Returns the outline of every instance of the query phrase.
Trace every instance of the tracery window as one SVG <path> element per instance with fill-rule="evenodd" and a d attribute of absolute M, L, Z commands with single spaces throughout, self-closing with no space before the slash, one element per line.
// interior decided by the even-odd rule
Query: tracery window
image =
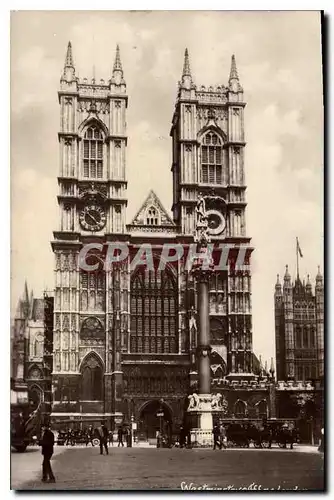
<path fill-rule="evenodd" d="M 130 351 L 133 353 L 174 353 L 178 352 L 177 298 L 177 284 L 170 270 L 166 269 L 161 271 L 157 270 L 140 269 L 131 279 L 131 330 Z"/>
<path fill-rule="evenodd" d="M 201 182 L 205 184 L 222 184 L 222 167 L 223 161 L 222 146 L 222 142 L 220 138 L 216 133 L 212 132 L 208 132 L 202 139 L 201 152 Z"/>
<path fill-rule="evenodd" d="M 159 221 L 158 212 L 156 208 L 152 206 L 147 210 L 146 217 L 146 224 L 149 225 L 158 225 Z"/>
<path fill-rule="evenodd" d="M 101 130 L 96 126 L 90 126 L 86 131 L 84 136 L 83 147 L 83 177 L 88 178 L 103 178 L 103 136 Z"/>
<path fill-rule="evenodd" d="M 101 311 L 101 312 L 105 310 L 105 281 L 106 275 L 104 271 L 100 271 L 92 272 L 81 271 L 80 276 L 80 309 L 84 311 L 88 310 L 91 311 Z"/>

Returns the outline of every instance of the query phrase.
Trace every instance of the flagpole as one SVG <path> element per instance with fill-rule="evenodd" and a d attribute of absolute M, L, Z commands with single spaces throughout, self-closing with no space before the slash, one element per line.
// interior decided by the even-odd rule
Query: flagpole
<path fill-rule="evenodd" d="M 298 242 L 298 237 L 296 237 L 296 250 L 297 266 L 297 279 L 299 279 L 299 252 L 298 245 L 299 247 Z"/>

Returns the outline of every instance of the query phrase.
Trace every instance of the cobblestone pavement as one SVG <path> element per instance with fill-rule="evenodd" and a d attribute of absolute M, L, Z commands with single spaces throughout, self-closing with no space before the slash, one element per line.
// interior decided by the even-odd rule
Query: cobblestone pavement
<path fill-rule="evenodd" d="M 286 450 L 275 449 L 271 450 L 241 449 L 222 450 L 194 449 L 111 448 L 108 456 L 100 456 L 98 448 L 62 448 L 58 447 L 52 460 L 52 466 L 57 480 L 57 484 L 45 484 L 40 481 L 41 459 L 40 450 L 35 449 L 22 454 L 12 453 L 12 489 L 27 490 L 96 490 L 171 489 L 175 490 L 196 489 L 245 489 L 256 490 L 269 488 L 291 490 L 295 489 L 320 490 L 324 489 L 324 457 L 314 449 Z"/>

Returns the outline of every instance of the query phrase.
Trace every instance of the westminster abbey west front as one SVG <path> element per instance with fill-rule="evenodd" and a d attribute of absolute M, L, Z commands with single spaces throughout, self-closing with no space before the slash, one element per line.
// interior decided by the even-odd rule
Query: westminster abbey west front
<path fill-rule="evenodd" d="M 55 283 L 53 361 L 53 422 L 96 422 L 103 418 L 112 426 L 135 419 L 139 433 L 151 438 L 160 424 L 156 412 L 162 410 L 164 420 L 176 427 L 182 423 L 187 395 L 192 393 L 197 383 L 196 349 L 197 327 L 196 285 L 191 274 L 185 268 L 185 259 L 167 264 L 163 270 L 158 269 L 162 244 L 181 244 L 185 250 L 194 242 L 197 203 L 200 195 L 216 195 L 224 200 L 224 207 L 214 203 L 208 207 L 208 222 L 212 242 L 229 244 L 246 250 L 245 262 L 250 265 L 251 248 L 245 225 L 246 191 L 244 175 L 244 99 L 233 55 L 227 86 L 210 87 L 196 86 L 191 71 L 187 49 L 171 126 L 173 193 L 172 216 L 165 210 L 154 191 L 150 192 L 131 223 L 126 225 L 127 191 L 126 151 L 127 147 L 126 118 L 128 103 L 125 79 L 118 46 L 110 81 L 78 79 L 69 42 L 59 90 L 61 125 L 59 136 L 60 151 L 59 194 L 58 198 L 60 219 L 52 244 L 55 260 Z M 211 277 L 210 299 L 211 378 L 216 388 L 223 387 L 226 381 L 255 380 L 252 347 L 251 274 L 248 270 L 238 271 L 232 265 Z M 113 241 L 125 242 L 129 249 L 129 258 L 109 271 L 86 272 L 78 267 L 78 253 L 86 243 L 95 242 L 106 244 Z M 131 272 L 129 262 L 141 245 L 152 244 L 155 267 L 139 266 Z M 228 398 L 230 415 L 243 415 L 247 404 L 238 395 Z M 253 399 L 249 407 L 266 403 L 270 393 L 264 387 Z M 235 262 L 236 254 L 230 251 L 229 262 Z"/>

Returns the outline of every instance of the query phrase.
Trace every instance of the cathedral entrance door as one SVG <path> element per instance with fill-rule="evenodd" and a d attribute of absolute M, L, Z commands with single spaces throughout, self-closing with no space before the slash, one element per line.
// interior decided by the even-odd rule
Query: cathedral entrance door
<path fill-rule="evenodd" d="M 144 405 L 140 413 L 138 431 L 138 439 L 147 440 L 155 439 L 158 431 L 162 432 L 167 437 L 171 436 L 172 428 L 172 416 L 169 407 L 164 403 L 159 400 L 151 401 Z"/>

